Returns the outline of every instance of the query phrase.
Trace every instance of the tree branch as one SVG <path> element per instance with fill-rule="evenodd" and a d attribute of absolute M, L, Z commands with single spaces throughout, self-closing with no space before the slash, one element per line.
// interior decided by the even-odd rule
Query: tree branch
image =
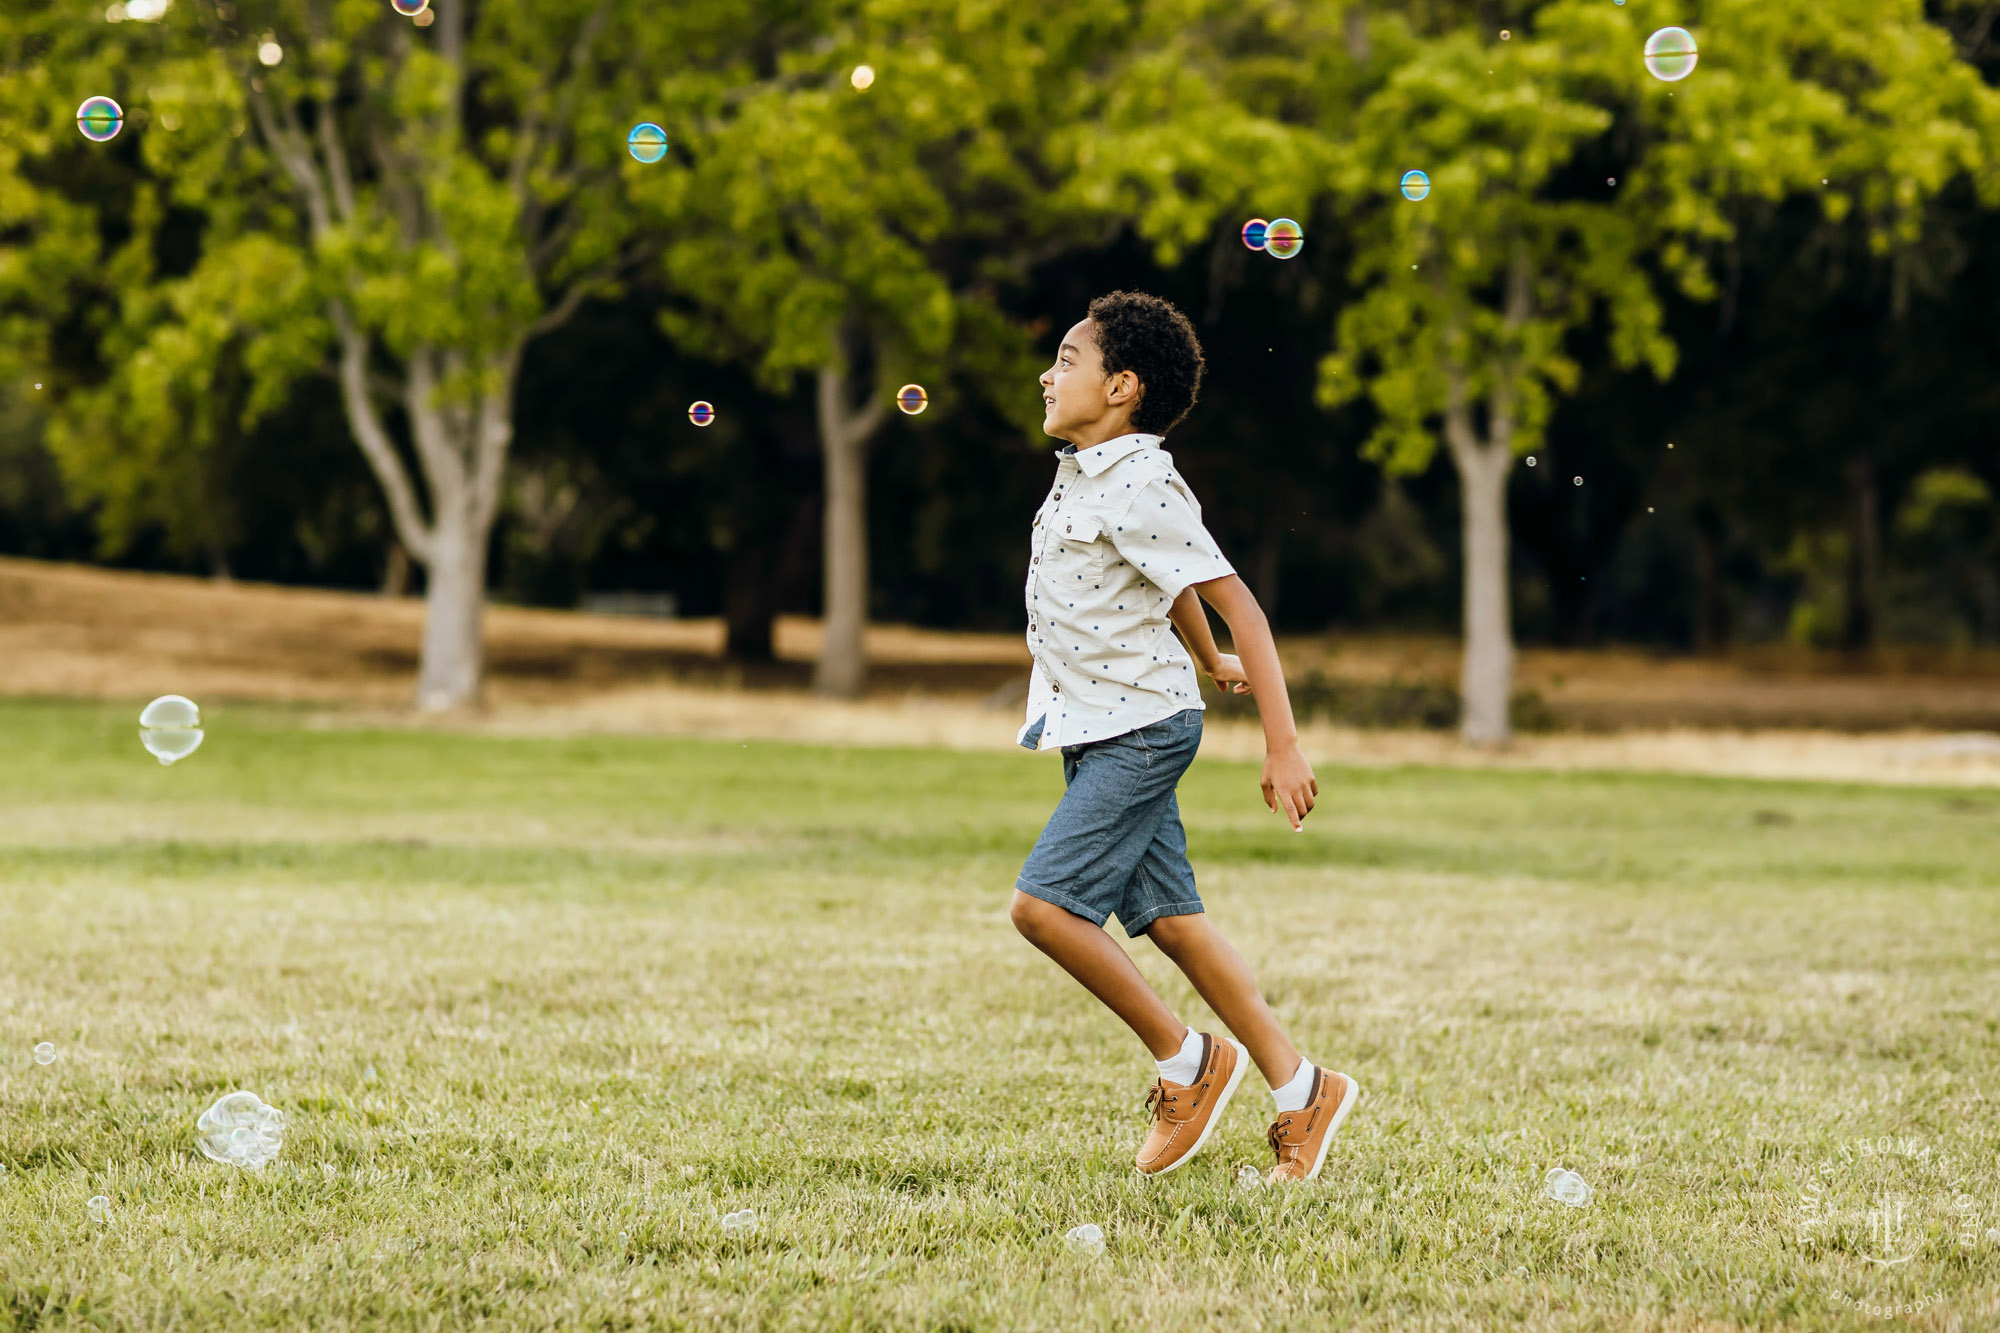
<path fill-rule="evenodd" d="M 328 307 L 341 344 L 339 378 L 355 438 L 384 491 L 399 541 L 409 553 L 428 565 L 434 549 L 433 531 L 423 520 L 411 478 L 397 454 L 370 394 L 366 335 L 356 328 L 343 302 L 335 298 Z"/>
<path fill-rule="evenodd" d="M 285 119 L 281 126 L 258 80 L 251 80 L 251 103 L 264 139 L 304 199 L 312 238 L 316 241 L 332 227 L 326 188 L 313 161 L 312 154 L 289 104 L 285 104 Z"/>
<path fill-rule="evenodd" d="M 355 198 L 344 147 L 339 135 L 333 100 L 329 99 L 318 104 L 317 126 L 334 204 L 342 223 L 352 222 L 355 214 Z"/>

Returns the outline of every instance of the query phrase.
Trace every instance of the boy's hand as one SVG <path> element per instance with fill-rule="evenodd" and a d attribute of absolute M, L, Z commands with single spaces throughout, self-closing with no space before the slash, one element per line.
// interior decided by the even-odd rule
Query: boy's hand
<path fill-rule="evenodd" d="M 1281 748 L 1268 751 L 1263 767 L 1261 785 L 1268 807 L 1287 816 L 1295 832 L 1302 832 L 1302 817 L 1313 808 L 1317 794 L 1317 783 L 1309 764 L 1297 743 Z"/>
<path fill-rule="evenodd" d="M 1233 654 L 1219 654 L 1213 667 L 1207 672 L 1219 687 L 1235 686 L 1233 690 L 1225 688 L 1225 692 L 1240 694 L 1251 693 L 1251 688 L 1239 657 Z"/>

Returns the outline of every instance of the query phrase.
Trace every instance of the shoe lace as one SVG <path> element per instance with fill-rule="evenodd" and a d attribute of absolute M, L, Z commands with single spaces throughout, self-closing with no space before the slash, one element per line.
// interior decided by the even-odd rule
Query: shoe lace
<path fill-rule="evenodd" d="M 1267 1131 L 1267 1139 L 1276 1157 L 1281 1161 L 1286 1157 L 1284 1139 L 1284 1132 L 1290 1127 L 1291 1119 L 1290 1115 L 1284 1115 L 1275 1120 Z"/>
<path fill-rule="evenodd" d="M 1163 1115 L 1169 1112 L 1179 1092 L 1171 1092 L 1166 1089 L 1163 1081 L 1156 1081 L 1148 1090 L 1145 1106 L 1148 1116 Z M 1158 1112 L 1154 1110 L 1156 1102 L 1160 1105 Z"/>

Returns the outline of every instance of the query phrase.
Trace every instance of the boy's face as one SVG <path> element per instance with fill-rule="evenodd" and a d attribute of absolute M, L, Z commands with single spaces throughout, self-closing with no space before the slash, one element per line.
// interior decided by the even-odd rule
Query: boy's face
<path fill-rule="evenodd" d="M 1106 376 L 1091 320 L 1078 321 L 1063 337 L 1054 363 L 1040 378 L 1045 405 L 1044 432 L 1054 438 L 1068 440 L 1082 447 L 1130 430 L 1129 415 L 1139 399 L 1138 377 L 1129 369 L 1114 376 Z"/>

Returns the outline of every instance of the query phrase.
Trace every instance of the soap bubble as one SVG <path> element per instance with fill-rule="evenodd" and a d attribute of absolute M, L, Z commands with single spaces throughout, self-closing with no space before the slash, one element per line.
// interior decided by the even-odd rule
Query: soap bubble
<path fill-rule="evenodd" d="M 1694 37 L 1685 28 L 1670 26 L 1654 32 L 1648 39 L 1645 46 L 1645 63 L 1648 70 L 1656 79 L 1668 82 L 1680 81 L 1692 73 L 1698 61 L 1698 53 Z"/>
<path fill-rule="evenodd" d="M 1573 486 L 1581 487 L 1584 483 L 1584 479 L 1579 475 L 1573 477 Z"/>
<path fill-rule="evenodd" d="M 643 122 L 634 126 L 628 134 L 628 150 L 634 159 L 645 164 L 653 164 L 663 160 L 669 146 L 665 131 L 657 125 L 650 122 Z"/>
<path fill-rule="evenodd" d="M 857 66 L 853 71 L 850 77 L 850 81 L 853 88 L 858 91 L 866 91 L 875 80 L 875 72 L 870 65 L 863 64 Z"/>
<path fill-rule="evenodd" d="M 204 736 L 197 706 L 184 696 L 168 695 L 155 699 L 142 711 L 140 737 L 145 748 L 165 766 L 191 755 L 202 743 Z"/>
<path fill-rule="evenodd" d="M 429 0 L 391 0 L 391 5 L 398 14 L 407 17 L 414 17 L 428 8 Z"/>
<path fill-rule="evenodd" d="M 913 383 L 902 386 L 897 395 L 897 404 L 901 411 L 912 416 L 922 413 L 928 406 L 928 396 L 922 386 Z"/>
<path fill-rule="evenodd" d="M 110 1199 L 103 1195 L 97 1195 L 90 1198 L 87 1202 L 87 1207 L 91 1220 L 102 1223 L 109 1220 Z"/>
<path fill-rule="evenodd" d="M 1235 1178 L 1235 1182 L 1241 1189 L 1254 1189 L 1263 1183 L 1263 1176 L 1256 1167 L 1247 1163 L 1239 1166 Z"/>
<path fill-rule="evenodd" d="M 240 1090 L 226 1095 L 201 1114 L 197 1121 L 197 1145 L 203 1154 L 216 1161 L 258 1171 L 276 1156 L 282 1146 L 285 1123 L 284 1112 L 265 1103 L 253 1092 Z"/>
<path fill-rule="evenodd" d="M 1279 218 L 1271 221 L 1266 228 L 1264 251 L 1277 259 L 1288 259 L 1297 255 L 1303 247 L 1303 230 L 1299 223 L 1289 218 Z"/>
<path fill-rule="evenodd" d="M 711 404 L 704 400 L 697 400 L 688 408 L 688 417 L 691 423 L 698 427 L 705 427 L 712 423 L 715 418 L 715 410 Z"/>
<path fill-rule="evenodd" d="M 1241 236 L 1244 244 L 1254 251 L 1264 250 L 1268 222 L 1260 218 L 1252 218 L 1243 225 Z"/>
<path fill-rule="evenodd" d="M 1592 1195 L 1591 1187 L 1577 1173 L 1561 1167 L 1554 1167 L 1545 1175 L 1544 1192 L 1549 1198 L 1573 1207 L 1582 1207 L 1588 1203 Z"/>
<path fill-rule="evenodd" d="M 338 1179 L 338 1168 L 330 1162 L 322 1162 L 321 1169 L 323 1179 L 330 1184 Z"/>
<path fill-rule="evenodd" d="M 1073 1251 L 1091 1254 L 1103 1254 L 1105 1250 L 1104 1232 L 1096 1223 L 1085 1223 L 1070 1230 L 1065 1236 L 1065 1241 Z"/>
<path fill-rule="evenodd" d="M 1511 40 L 1511 32 L 1508 30 L 1502 29 L 1499 34 L 1502 41 Z"/>
<path fill-rule="evenodd" d="M 56 1057 L 56 1049 L 52 1043 L 45 1041 L 34 1046 L 33 1054 L 36 1063 L 46 1066 L 52 1063 Z"/>
<path fill-rule="evenodd" d="M 722 1225 L 725 1235 L 741 1234 L 746 1235 L 755 1231 L 758 1222 L 753 1209 L 745 1208 L 739 1211 L 734 1211 L 725 1215 L 722 1221 Z"/>
<path fill-rule="evenodd" d="M 106 142 L 115 137 L 122 127 L 124 116 L 120 105 L 109 97 L 93 96 L 83 102 L 77 110 L 78 128 L 85 138 L 93 142 Z"/>
<path fill-rule="evenodd" d="M 1414 201 L 1421 201 L 1429 194 L 1431 187 L 1427 174 L 1420 170 L 1410 170 L 1401 177 L 1400 188 L 1405 198 Z"/>
<path fill-rule="evenodd" d="M 267 67 L 274 67 L 281 63 L 283 58 L 283 48 L 274 40 L 267 39 L 260 44 L 257 53 L 259 61 Z"/>
<path fill-rule="evenodd" d="M 1537 466 L 1537 458 L 1532 455 L 1525 457 L 1525 465 L 1531 468 Z"/>

